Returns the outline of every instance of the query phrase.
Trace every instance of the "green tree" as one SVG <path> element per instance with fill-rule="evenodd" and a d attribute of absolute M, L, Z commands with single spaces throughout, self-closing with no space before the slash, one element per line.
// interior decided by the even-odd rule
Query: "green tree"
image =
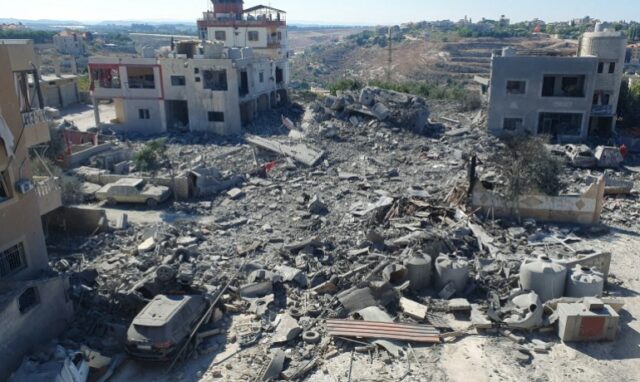
<path fill-rule="evenodd" d="M 134 156 L 134 162 L 138 170 L 142 172 L 150 172 L 154 176 L 156 175 L 158 170 L 162 168 L 163 164 L 168 160 L 166 152 L 167 150 L 165 138 L 151 141 L 145 144 L 140 151 L 137 152 Z"/>
<path fill-rule="evenodd" d="M 640 82 L 635 82 L 630 88 L 627 81 L 624 81 L 621 88 L 619 106 L 619 115 L 623 120 L 626 127 L 640 127 Z"/>

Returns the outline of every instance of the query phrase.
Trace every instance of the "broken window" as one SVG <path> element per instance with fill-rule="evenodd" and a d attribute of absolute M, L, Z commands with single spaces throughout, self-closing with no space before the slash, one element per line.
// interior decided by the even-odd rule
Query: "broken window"
<path fill-rule="evenodd" d="M 185 86 L 186 84 L 186 80 L 185 76 L 171 76 L 171 82 L 172 86 Z"/>
<path fill-rule="evenodd" d="M 278 67 L 276 67 L 276 83 L 279 84 L 283 83 L 284 81 L 284 72 L 282 68 Z"/>
<path fill-rule="evenodd" d="M 11 188 L 9 187 L 10 183 L 8 175 L 9 174 L 5 171 L 0 173 L 0 203 L 1 203 L 10 199 L 12 195 L 11 194 Z"/>
<path fill-rule="evenodd" d="M 559 97 L 578 98 L 585 97 L 585 84 L 586 76 L 584 75 L 569 76 L 555 75 L 544 76 L 542 95 L 544 97 Z"/>
<path fill-rule="evenodd" d="M 20 313 L 24 314 L 34 307 L 39 303 L 39 296 L 36 287 L 30 287 L 24 292 L 20 295 L 18 301 Z"/>
<path fill-rule="evenodd" d="M 604 63 L 602 62 L 601 61 L 598 65 L 598 73 L 603 73 L 604 71 Z"/>
<path fill-rule="evenodd" d="M 554 136 L 561 135 L 579 136 L 582 130 L 582 121 L 583 117 L 582 114 L 572 113 L 540 113 L 539 118 L 538 134 L 546 134 Z"/>
<path fill-rule="evenodd" d="M 139 119 L 143 120 L 147 120 L 150 119 L 150 114 L 149 109 L 139 109 Z"/>
<path fill-rule="evenodd" d="M 503 122 L 503 128 L 504 130 L 513 131 L 517 131 L 522 129 L 523 123 L 523 119 L 521 118 L 505 118 Z"/>
<path fill-rule="evenodd" d="M 208 121 L 211 122 L 224 122 L 224 113 L 222 112 L 208 112 Z"/>
<path fill-rule="evenodd" d="M 19 243 L 1 252 L 0 253 L 0 277 L 5 277 L 14 274 L 27 267 L 26 266 L 24 248 L 23 244 Z"/>
<path fill-rule="evenodd" d="M 242 97 L 248 94 L 249 93 L 249 89 L 248 74 L 246 71 L 241 71 L 240 74 L 240 78 L 239 95 Z"/>
<path fill-rule="evenodd" d="M 615 73 L 616 65 L 614 62 L 611 62 L 609 68 L 609 72 L 610 74 L 614 74 Z"/>
<path fill-rule="evenodd" d="M 224 91 L 228 90 L 227 79 L 227 75 L 226 70 L 203 70 L 204 85 L 204 89 L 214 90 L 219 91 Z"/>
<path fill-rule="evenodd" d="M 215 31 L 214 36 L 216 41 L 226 41 L 226 32 L 224 31 Z"/>
<path fill-rule="evenodd" d="M 524 81 L 507 81 L 507 94 L 525 94 L 526 92 L 526 82 Z"/>
<path fill-rule="evenodd" d="M 95 84 L 97 82 L 99 88 L 110 89 L 117 89 L 121 88 L 121 84 L 119 72 L 118 68 L 103 68 L 92 70 L 91 77 Z"/>
<path fill-rule="evenodd" d="M 128 79 L 128 88 L 133 89 L 155 89 L 155 84 L 154 67 L 127 67 Z"/>
<path fill-rule="evenodd" d="M 259 32 L 257 31 L 249 31 L 248 34 L 248 40 L 251 41 L 259 41 Z"/>
<path fill-rule="evenodd" d="M 264 82 L 264 72 L 260 72 L 259 75 L 259 82 L 262 83 Z"/>

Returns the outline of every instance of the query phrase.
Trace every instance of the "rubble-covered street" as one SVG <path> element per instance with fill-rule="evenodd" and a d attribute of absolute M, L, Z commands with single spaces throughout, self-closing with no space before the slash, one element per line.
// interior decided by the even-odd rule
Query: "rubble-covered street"
<path fill-rule="evenodd" d="M 460 113 L 452 103 L 429 103 L 404 94 L 383 92 L 367 107 L 367 90 L 288 109 L 291 118 L 270 115 L 259 122 L 263 137 L 225 140 L 194 135 L 172 135 L 167 141 L 167 156 L 173 170 L 214 173 L 220 183 L 238 176 L 242 180 L 209 195 L 152 208 L 121 205 L 107 208 L 110 230 L 86 236 L 51 232 L 47 243 L 54 268 L 70 275 L 76 311 L 75 320 L 58 343 L 68 349 L 87 347 L 111 359 L 112 380 L 251 381 L 255 380 L 362 381 L 566 380 L 603 380 L 614 373 L 622 381 L 634 381 L 640 369 L 638 311 L 637 228 L 633 218 L 636 194 L 606 198 L 601 225 L 550 224 L 528 219 L 500 219 L 475 212 L 466 202 L 470 159 L 476 156 L 480 179 L 495 177 L 490 158 L 501 143 L 481 129 L 482 113 Z M 510 302 L 520 282 L 519 271 L 523 259 L 543 256 L 586 264 L 611 259 L 603 300 L 621 316 L 615 342 L 574 344 L 559 342 L 556 312 L 562 293 L 531 311 L 521 311 Z M 123 355 L 128 324 L 155 295 L 203 293 L 216 301 L 212 322 L 202 327 L 185 361 L 151 364 Z M 586 172 L 565 165 L 563 177 L 571 180 L 564 191 L 580 191 L 587 186 Z M 344 326 L 348 323 L 387 322 L 389 332 L 367 333 L 366 327 Z M 375 101 L 389 105 L 384 117 L 373 112 Z M 396 324 L 419 325 L 407 333 Z M 406 105 L 420 105 L 420 112 L 410 112 Z M 445 275 L 446 269 L 458 269 L 457 276 Z M 433 335 L 420 340 L 417 330 Z M 136 141 L 118 143 L 140 148 Z M 264 148 L 277 146 L 280 154 Z M 637 178 L 629 169 L 623 176 Z M 603 170 L 590 170 L 595 177 Z"/>

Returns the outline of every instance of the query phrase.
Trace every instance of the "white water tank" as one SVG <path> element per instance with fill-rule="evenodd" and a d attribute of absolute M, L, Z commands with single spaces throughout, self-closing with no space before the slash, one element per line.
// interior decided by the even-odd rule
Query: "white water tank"
<path fill-rule="evenodd" d="M 522 289 L 536 292 L 543 303 L 564 296 L 567 273 L 566 267 L 546 256 L 541 256 L 537 258 L 528 258 L 523 261 L 520 270 L 520 285 Z"/>
<path fill-rule="evenodd" d="M 603 293 L 605 281 L 603 274 L 592 268 L 578 266 L 573 269 L 566 282 L 566 296 L 579 298 L 590 297 L 601 297 Z"/>

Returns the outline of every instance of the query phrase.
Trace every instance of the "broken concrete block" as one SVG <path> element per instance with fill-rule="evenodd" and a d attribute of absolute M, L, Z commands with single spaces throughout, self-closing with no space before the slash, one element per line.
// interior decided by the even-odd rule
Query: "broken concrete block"
<path fill-rule="evenodd" d="M 426 318 L 428 310 L 427 306 L 420 304 L 412 300 L 402 297 L 401 296 L 400 303 L 400 307 L 404 313 L 408 316 L 418 320 L 422 320 Z"/>
<path fill-rule="evenodd" d="M 116 230 L 123 230 L 128 228 L 128 215 L 124 213 L 120 215 L 119 215 L 116 221 L 114 228 Z"/>
<path fill-rule="evenodd" d="M 227 192 L 227 196 L 231 199 L 233 200 L 237 200 L 245 196 L 245 194 L 242 190 L 237 188 L 233 188 Z"/>
<path fill-rule="evenodd" d="M 280 315 L 280 321 L 272 338 L 272 343 L 275 344 L 284 343 L 292 340 L 296 338 L 302 332 L 302 328 L 298 324 L 298 323 L 294 318 L 287 314 Z"/>
<path fill-rule="evenodd" d="M 438 294 L 441 299 L 447 300 L 454 296 L 457 292 L 453 282 L 449 282 Z"/>
<path fill-rule="evenodd" d="M 138 246 L 138 250 L 140 253 L 144 253 L 149 252 L 155 249 L 156 245 L 156 240 L 152 237 L 150 237 Z"/>
<path fill-rule="evenodd" d="M 313 214 L 320 215 L 324 214 L 328 211 L 327 207 L 320 199 L 316 194 L 309 202 L 307 206 L 309 212 Z"/>
<path fill-rule="evenodd" d="M 360 93 L 359 99 L 359 103 L 365 106 L 370 106 L 374 104 L 375 100 L 375 95 L 372 89 L 370 88 L 363 88 Z"/>
<path fill-rule="evenodd" d="M 468 300 L 463 298 L 458 298 L 460 299 L 452 299 L 448 301 L 448 310 L 451 312 L 467 312 L 471 311 L 471 305 Z"/>
<path fill-rule="evenodd" d="M 375 114 L 377 119 L 381 121 L 385 121 L 390 115 L 390 110 L 384 104 L 380 103 L 376 103 L 371 110 Z"/>

